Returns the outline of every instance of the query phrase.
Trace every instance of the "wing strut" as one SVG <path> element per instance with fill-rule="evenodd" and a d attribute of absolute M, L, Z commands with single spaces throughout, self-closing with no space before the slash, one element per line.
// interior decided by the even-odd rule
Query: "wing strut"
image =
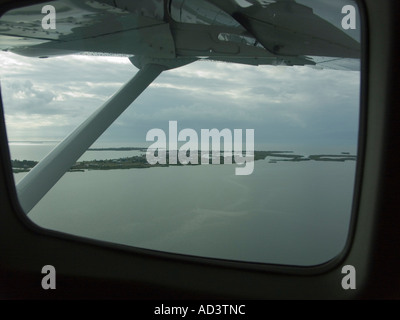
<path fill-rule="evenodd" d="M 79 158 L 96 140 L 120 115 L 157 77 L 161 72 L 167 69 L 165 66 L 156 64 L 146 64 L 137 72 L 135 76 L 98 109 L 85 121 L 60 143 L 42 160 L 17 184 L 17 191 L 20 204 L 26 215 L 72 166 Z"/>

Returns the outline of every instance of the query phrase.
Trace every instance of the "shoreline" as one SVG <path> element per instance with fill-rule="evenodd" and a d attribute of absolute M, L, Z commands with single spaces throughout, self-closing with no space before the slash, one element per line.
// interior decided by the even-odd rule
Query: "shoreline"
<path fill-rule="evenodd" d="M 152 165 L 148 163 L 145 154 L 138 156 L 104 160 L 81 161 L 74 164 L 67 172 L 84 172 L 87 170 L 102 170 L 125 169 L 139 169 L 155 167 L 184 166 L 198 165 L 202 164 L 202 157 L 205 155 L 197 150 L 197 163 L 190 163 L 186 164 L 178 163 L 169 163 L 169 152 L 166 150 L 166 163 L 162 164 L 158 163 Z M 332 161 L 337 162 L 356 161 L 357 156 L 351 155 L 347 152 L 343 152 L 340 154 L 318 154 L 306 156 L 297 154 L 293 154 L 293 151 L 254 151 L 254 161 L 261 160 L 266 160 L 270 156 L 268 163 L 275 163 L 283 161 L 287 162 L 314 161 Z M 39 162 L 28 160 L 11 160 L 12 168 L 14 173 L 28 172 Z M 118 148 L 99 148 L 87 149 L 91 151 L 146 151 L 146 148 L 134 147 L 120 147 Z M 218 152 L 217 157 L 219 157 L 219 162 L 214 165 L 224 164 L 226 160 L 235 165 L 235 156 L 230 156 L 226 157 L 222 156 L 222 152 Z M 212 152 L 208 152 L 208 163 L 212 165 L 213 154 Z M 191 155 L 187 152 L 187 156 Z"/>

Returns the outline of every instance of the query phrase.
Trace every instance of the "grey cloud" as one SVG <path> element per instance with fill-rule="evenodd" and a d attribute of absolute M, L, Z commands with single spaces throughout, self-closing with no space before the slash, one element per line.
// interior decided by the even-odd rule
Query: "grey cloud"
<path fill-rule="evenodd" d="M 259 141 L 312 139 L 318 136 L 333 139 L 340 136 L 352 139 L 356 136 L 358 113 L 358 73 L 333 71 L 296 67 L 249 67 L 223 63 L 198 62 L 178 69 L 165 72 L 140 96 L 104 134 L 103 138 L 119 140 L 132 139 L 144 139 L 147 130 L 157 127 L 165 128 L 170 120 L 178 120 L 179 128 L 190 127 L 194 129 L 207 128 L 256 128 L 256 137 Z M 47 59 L 36 64 L 37 60 L 22 58 L 25 67 L 11 68 L 3 75 L 2 88 L 5 86 L 8 92 L 4 98 L 7 113 L 17 115 L 34 111 L 43 116 L 58 115 L 63 116 L 63 124 L 54 122 L 53 126 L 47 124 L 45 132 L 40 133 L 38 128 L 35 134 L 42 136 L 62 135 L 83 121 L 137 71 L 128 61 L 119 59 L 114 63 L 106 59 L 74 57 Z M 18 100 L 18 92 L 22 92 L 33 99 Z M 17 129 L 9 125 L 8 130 L 16 133 Z M 18 135 L 24 134 L 18 130 Z"/>
<path fill-rule="evenodd" d="M 34 86 L 30 80 L 24 80 L 20 81 L 16 80 L 17 81 L 5 82 L 2 83 L 2 94 L 5 107 L 11 106 L 8 108 L 8 112 L 13 113 L 23 112 L 30 113 L 36 113 L 35 105 L 40 107 L 39 113 L 51 113 L 52 109 L 47 107 L 53 100 L 55 96 L 52 92 L 48 90 L 44 91 L 39 90 Z"/>

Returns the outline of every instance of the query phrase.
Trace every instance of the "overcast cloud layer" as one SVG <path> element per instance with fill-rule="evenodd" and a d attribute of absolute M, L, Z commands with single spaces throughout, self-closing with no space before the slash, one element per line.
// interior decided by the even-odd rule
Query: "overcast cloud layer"
<path fill-rule="evenodd" d="M 255 129 L 255 145 L 282 144 L 290 145 L 304 144 L 354 146 L 357 140 L 359 105 L 359 72 L 328 70 L 318 70 L 306 67 L 262 66 L 257 67 L 213 62 L 200 61 L 180 68 L 164 72 L 122 115 L 101 137 L 102 141 L 123 142 L 128 145 L 144 144 L 147 131 L 153 128 L 161 128 L 168 131 L 168 121 L 178 120 L 178 129 L 193 128 L 200 134 L 200 129 Z M 6 117 L 6 121 L 9 140 L 61 140 L 92 113 L 138 71 L 127 58 L 113 57 L 71 56 L 43 59 L 21 57 L 10 53 L 1 53 L 0 59 L 1 77 L 1 88 Z"/>

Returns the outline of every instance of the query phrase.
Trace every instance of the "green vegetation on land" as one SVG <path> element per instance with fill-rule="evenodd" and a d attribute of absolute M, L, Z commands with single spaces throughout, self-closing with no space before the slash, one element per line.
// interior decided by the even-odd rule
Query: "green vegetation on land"
<path fill-rule="evenodd" d="M 152 165 L 148 163 L 145 154 L 129 157 L 116 159 L 102 160 L 81 161 L 76 163 L 70 168 L 69 172 L 83 172 L 86 170 L 105 170 L 120 169 L 143 168 L 157 167 L 180 166 L 184 165 L 177 161 L 177 164 L 169 163 L 169 155 L 166 151 L 166 164 L 161 164 L 159 163 Z M 261 160 L 265 160 L 270 156 L 269 163 L 275 163 L 279 161 L 289 161 L 293 162 L 308 161 L 336 161 L 343 162 L 348 160 L 352 161 L 356 161 L 356 156 L 344 152 L 340 155 L 327 155 L 319 154 L 306 157 L 302 155 L 294 154 L 290 151 L 254 151 L 254 161 Z M 31 170 L 38 162 L 37 161 L 23 160 L 11 160 L 12 167 L 14 173 L 27 172 Z M 108 150 L 117 151 L 123 151 L 136 150 L 145 152 L 147 150 L 143 148 L 98 148 L 96 149 L 88 149 L 92 151 L 104 151 Z M 197 163 L 194 164 L 190 163 L 187 165 L 197 165 L 202 164 L 201 152 L 197 152 Z M 219 156 L 220 164 L 224 164 L 227 157 Z M 212 164 L 212 154 L 210 151 L 209 156 L 209 163 Z M 234 157 L 232 157 L 232 163 L 236 163 Z M 188 152 L 186 156 L 190 156 Z"/>

